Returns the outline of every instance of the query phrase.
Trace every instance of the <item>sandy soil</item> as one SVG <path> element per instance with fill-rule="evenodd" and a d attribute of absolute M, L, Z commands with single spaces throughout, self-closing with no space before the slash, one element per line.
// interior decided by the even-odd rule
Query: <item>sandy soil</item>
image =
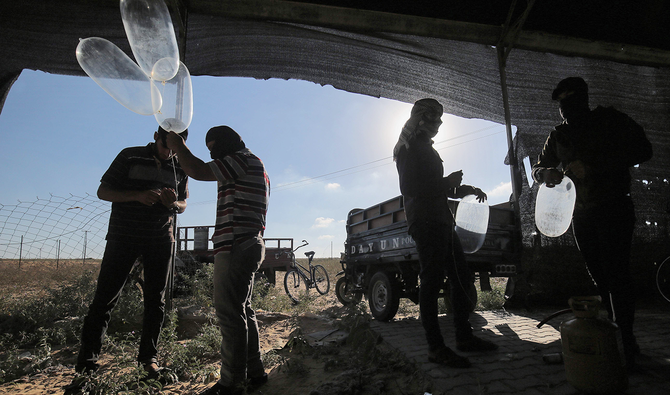
<path fill-rule="evenodd" d="M 267 395 L 281 395 L 380 394 L 423 394 L 424 380 L 413 366 L 399 356 L 378 358 L 383 362 L 370 362 L 364 366 L 352 366 L 351 361 L 360 356 L 361 342 L 346 342 L 347 333 L 338 330 L 337 320 L 344 312 L 332 289 L 320 302 L 324 309 L 317 314 L 306 313 L 293 320 L 289 315 L 269 312 L 258 312 L 263 353 L 274 350 L 279 357 L 274 366 L 265 366 L 269 376 L 269 383 L 252 393 Z M 63 386 L 70 383 L 74 376 L 73 364 L 76 356 L 76 345 L 53 351 L 52 357 L 55 364 L 41 373 L 23 377 L 13 382 L 0 386 L 0 394 L 36 395 L 41 394 L 63 394 Z M 163 389 L 162 394 L 198 394 L 212 383 L 180 381 Z M 375 346 L 365 351 L 369 355 L 395 355 L 381 343 L 375 342 Z M 102 358 L 102 372 L 115 369 L 108 355 Z M 289 341 L 297 329 L 301 332 L 300 341 Z M 211 361 L 212 365 L 218 368 L 216 361 Z M 382 360 L 393 359 L 391 363 Z M 371 333 L 363 334 L 369 337 Z"/>

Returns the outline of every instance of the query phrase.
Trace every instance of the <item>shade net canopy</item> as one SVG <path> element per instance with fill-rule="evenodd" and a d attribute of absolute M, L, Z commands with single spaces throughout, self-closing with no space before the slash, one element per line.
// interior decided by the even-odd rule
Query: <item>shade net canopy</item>
<path fill-rule="evenodd" d="M 439 2 L 421 0 L 396 2 L 237 0 L 167 0 L 183 61 L 194 76 L 204 75 L 228 77 L 273 78 L 305 80 L 350 92 L 411 103 L 425 97 L 432 97 L 444 104 L 445 112 L 462 117 L 506 123 L 503 90 L 508 92 L 509 121 L 515 128 L 513 156 L 501 159 L 523 173 L 523 158 L 536 159 L 550 130 L 561 121 L 555 102 L 551 102 L 551 92 L 559 80 L 569 76 L 581 76 L 588 82 L 591 105 L 613 106 L 629 115 L 644 127 L 654 149 L 654 158 L 633 171 L 633 190 L 639 221 L 635 236 L 649 242 L 668 238 L 670 133 L 670 28 L 670 5 L 661 0 L 525 1 L 464 0 Z M 121 19 L 118 0 L 20 0 L 0 3 L 0 105 L 24 68 L 56 74 L 85 75 L 75 59 L 75 50 L 80 38 L 102 37 L 111 41 L 132 57 Z M 520 190 L 518 199 L 524 238 L 527 242 L 534 231 L 533 204 L 537 188 L 520 176 L 514 180 Z M 507 75 L 503 84 L 501 69 Z M 500 54 L 505 54 L 502 68 Z"/>

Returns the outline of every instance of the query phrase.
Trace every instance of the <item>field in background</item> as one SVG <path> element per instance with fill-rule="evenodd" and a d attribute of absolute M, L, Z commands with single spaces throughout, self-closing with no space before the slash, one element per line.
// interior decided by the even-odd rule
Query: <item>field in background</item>
<path fill-rule="evenodd" d="M 84 262 L 82 259 L 66 260 L 45 259 L 41 260 L 37 259 L 21 260 L 0 259 L 0 298 L 8 296 L 21 297 L 26 293 L 38 293 L 43 292 L 45 288 L 52 288 L 71 281 L 88 272 L 92 272 L 96 279 L 101 260 L 88 259 Z"/>

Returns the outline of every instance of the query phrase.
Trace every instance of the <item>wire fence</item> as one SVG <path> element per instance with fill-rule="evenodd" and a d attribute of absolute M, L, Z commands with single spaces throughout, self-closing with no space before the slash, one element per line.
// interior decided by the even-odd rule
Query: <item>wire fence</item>
<path fill-rule="evenodd" d="M 0 259 L 26 260 L 43 259 L 101 259 L 104 250 L 111 203 L 103 201 L 92 195 L 78 196 L 70 194 L 69 198 L 51 195 L 47 200 L 38 197 L 36 201 L 26 202 L 19 201 L 16 205 L 0 205 Z"/>

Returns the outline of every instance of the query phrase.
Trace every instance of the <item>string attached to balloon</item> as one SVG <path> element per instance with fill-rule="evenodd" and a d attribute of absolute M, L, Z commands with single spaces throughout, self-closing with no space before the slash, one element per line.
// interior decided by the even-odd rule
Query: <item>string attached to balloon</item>
<path fill-rule="evenodd" d="M 185 65 L 179 61 L 179 53 L 173 26 L 168 9 L 163 0 L 120 0 L 120 9 L 125 31 L 133 54 L 137 63 L 133 62 L 124 52 L 111 42 L 102 38 L 94 37 L 80 40 L 76 52 L 77 59 L 84 72 L 90 77 L 112 97 L 127 108 L 141 115 L 154 115 L 158 124 L 166 130 L 180 133 L 187 129 L 191 122 L 193 111 L 193 99 L 190 73 Z"/>

